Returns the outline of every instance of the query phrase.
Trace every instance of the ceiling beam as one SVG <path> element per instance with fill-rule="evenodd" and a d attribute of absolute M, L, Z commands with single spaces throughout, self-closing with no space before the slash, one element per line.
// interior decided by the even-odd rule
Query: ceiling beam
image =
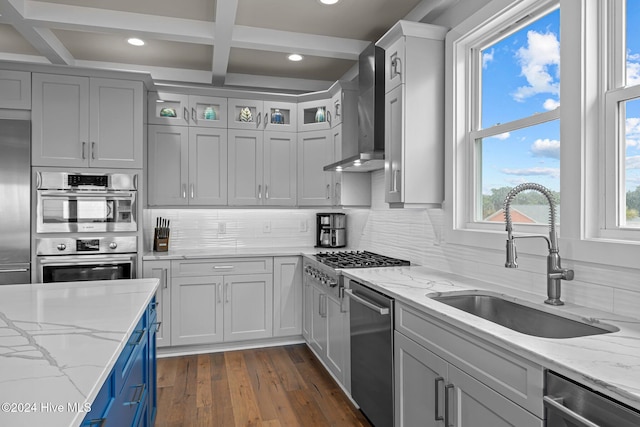
<path fill-rule="evenodd" d="M 410 11 L 403 19 L 411 21 L 420 22 L 424 20 L 428 15 L 432 15 L 439 14 L 447 8 L 459 2 L 461 0 L 423 0 Z"/>
<path fill-rule="evenodd" d="M 0 0 L 0 13 L 3 15 L 4 21 L 13 26 L 17 32 L 21 34 L 32 46 L 53 64 L 74 65 L 75 61 L 73 57 L 60 41 L 48 28 L 35 27 L 24 20 L 26 5 L 24 0 Z"/>
<path fill-rule="evenodd" d="M 212 69 L 212 84 L 215 86 L 224 86 L 229 60 L 231 46 L 235 23 L 238 4 L 238 0 L 223 0 L 216 2 L 216 13 L 215 18 L 216 22 L 214 35 L 215 43 L 213 52 Z"/>

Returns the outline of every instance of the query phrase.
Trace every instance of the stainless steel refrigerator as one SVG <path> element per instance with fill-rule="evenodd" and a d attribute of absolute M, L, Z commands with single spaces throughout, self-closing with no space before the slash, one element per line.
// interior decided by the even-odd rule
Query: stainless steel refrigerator
<path fill-rule="evenodd" d="M 31 279 L 30 254 L 30 139 L 30 120 L 8 119 L 1 118 L 0 123 L 0 284 L 7 284 L 30 283 Z"/>

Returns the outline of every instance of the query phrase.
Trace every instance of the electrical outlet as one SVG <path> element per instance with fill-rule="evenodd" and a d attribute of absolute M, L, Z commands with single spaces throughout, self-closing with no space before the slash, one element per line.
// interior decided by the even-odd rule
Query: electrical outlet
<path fill-rule="evenodd" d="M 263 233 L 271 233 L 271 225 L 270 221 L 264 221 L 263 224 Z"/>
<path fill-rule="evenodd" d="M 219 222 L 218 225 L 218 234 L 226 234 L 226 223 L 224 222 Z"/>
<path fill-rule="evenodd" d="M 299 231 L 302 232 L 306 232 L 307 230 L 307 221 L 305 220 L 300 220 L 299 225 Z"/>

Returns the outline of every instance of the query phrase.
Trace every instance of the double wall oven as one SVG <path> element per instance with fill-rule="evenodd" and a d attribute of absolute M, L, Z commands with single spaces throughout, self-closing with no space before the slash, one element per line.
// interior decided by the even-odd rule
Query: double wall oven
<path fill-rule="evenodd" d="M 42 170 L 35 172 L 36 190 L 36 250 L 35 281 L 44 283 L 66 281 L 127 279 L 135 278 L 137 273 L 137 223 L 138 174 L 134 172 L 128 173 L 67 172 Z"/>

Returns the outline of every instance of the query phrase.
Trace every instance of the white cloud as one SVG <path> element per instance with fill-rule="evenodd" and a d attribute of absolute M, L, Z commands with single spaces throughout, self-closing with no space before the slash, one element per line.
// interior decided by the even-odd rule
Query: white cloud
<path fill-rule="evenodd" d="M 504 132 L 504 133 L 492 136 L 492 138 L 498 139 L 501 140 L 505 140 L 509 138 L 511 136 L 509 132 Z"/>
<path fill-rule="evenodd" d="M 632 117 L 625 120 L 625 135 L 627 139 L 640 138 L 640 118 L 636 117 Z"/>
<path fill-rule="evenodd" d="M 640 169 L 640 156 L 630 156 L 626 158 L 626 169 Z"/>
<path fill-rule="evenodd" d="M 632 86 L 630 85 L 635 85 L 640 84 L 640 54 L 630 54 L 630 52 L 627 56 L 627 67 L 626 71 L 627 75 L 627 85 Z"/>
<path fill-rule="evenodd" d="M 510 169 L 502 169 L 501 172 L 508 175 L 525 176 L 544 176 L 559 177 L 560 169 L 556 168 L 530 167 L 532 168 Z"/>
<path fill-rule="evenodd" d="M 554 110 L 560 106 L 560 102 L 557 100 L 549 98 L 543 103 L 543 108 L 548 111 L 550 111 Z"/>
<path fill-rule="evenodd" d="M 556 140 L 548 139 L 537 139 L 531 146 L 531 152 L 533 156 L 538 157 L 547 157 L 556 159 L 560 159 L 560 141 Z"/>
<path fill-rule="evenodd" d="M 640 147 L 640 140 L 627 138 L 626 139 L 625 143 L 626 147 Z"/>
<path fill-rule="evenodd" d="M 559 82 L 550 73 L 550 67 L 554 65 L 559 66 L 560 62 L 559 40 L 555 34 L 551 33 L 542 34 L 535 31 L 529 31 L 527 34 L 527 46 L 519 48 L 516 53 L 521 69 L 521 73 L 526 79 L 529 85 L 519 87 L 513 95 L 515 101 L 524 101 L 525 98 L 541 93 L 559 94 Z"/>
<path fill-rule="evenodd" d="M 494 49 L 490 49 L 492 50 L 489 52 L 483 52 L 482 57 L 482 65 L 483 69 L 487 68 L 487 65 L 494 60 Z"/>

